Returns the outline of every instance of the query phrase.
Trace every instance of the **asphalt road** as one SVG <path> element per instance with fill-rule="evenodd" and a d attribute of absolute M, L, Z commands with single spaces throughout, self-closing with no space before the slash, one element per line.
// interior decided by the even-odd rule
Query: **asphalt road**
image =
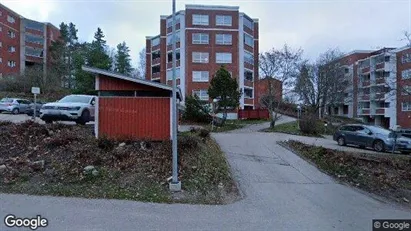
<path fill-rule="evenodd" d="M 39 214 L 49 220 L 49 226 L 45 230 L 200 230 L 309 230 L 322 231 L 337 230 L 368 231 L 372 229 L 372 219 L 379 218 L 411 218 L 411 213 L 410 209 L 400 207 L 369 195 L 361 191 L 337 183 L 331 178 L 286 149 L 278 145 L 276 141 L 287 139 L 284 135 L 273 133 L 245 132 L 237 132 L 212 134 L 226 154 L 234 176 L 239 184 L 244 199 L 232 204 L 220 206 L 192 205 L 175 204 L 171 205 L 112 200 L 91 200 L 83 199 L 0 194 L 0 217 L 4 217 L 8 214 L 14 214 L 20 217 L 31 217 Z M 0 230 L 8 230 L 1 223 Z"/>

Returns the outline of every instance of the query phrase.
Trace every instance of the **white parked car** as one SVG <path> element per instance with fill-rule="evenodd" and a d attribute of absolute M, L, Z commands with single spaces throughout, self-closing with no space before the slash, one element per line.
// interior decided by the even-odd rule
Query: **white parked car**
<path fill-rule="evenodd" d="M 88 95 L 69 95 L 56 102 L 52 103 L 48 103 L 43 105 L 40 111 L 40 118 L 47 123 L 51 123 L 54 121 L 74 121 L 78 124 L 82 124 L 83 125 L 90 121 L 94 121 L 95 111 L 96 96 Z"/>

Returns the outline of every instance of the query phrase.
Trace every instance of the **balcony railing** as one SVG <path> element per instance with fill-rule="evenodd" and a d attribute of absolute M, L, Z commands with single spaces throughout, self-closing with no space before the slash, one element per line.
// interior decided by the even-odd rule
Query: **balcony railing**
<path fill-rule="evenodd" d="M 360 98 L 362 100 L 366 100 L 366 101 L 370 100 L 370 95 L 368 94 L 366 95 L 361 95 Z"/>
<path fill-rule="evenodd" d="M 370 113 L 370 108 L 363 108 L 359 110 L 359 114 L 362 115 L 369 115 Z"/>
<path fill-rule="evenodd" d="M 385 98 L 385 93 L 381 92 L 377 92 L 379 93 L 375 93 L 375 100 L 384 100 Z"/>
<path fill-rule="evenodd" d="M 376 78 L 376 84 L 382 84 L 386 83 L 386 78 L 382 78 L 384 77 L 380 78 Z"/>
<path fill-rule="evenodd" d="M 153 66 L 159 64 L 160 64 L 161 59 L 160 58 L 156 58 L 152 60 L 152 64 Z"/>
<path fill-rule="evenodd" d="M 365 87 L 370 85 L 370 80 L 366 80 L 368 81 L 362 81 L 362 86 Z"/>
<path fill-rule="evenodd" d="M 152 74 L 152 79 L 159 78 L 160 78 L 160 72 L 157 72 Z"/>
<path fill-rule="evenodd" d="M 376 64 L 376 70 L 380 69 L 384 69 L 385 65 L 385 63 L 383 62 L 381 63 Z"/>
<path fill-rule="evenodd" d="M 376 108 L 375 113 L 377 115 L 384 115 L 385 113 L 385 108 Z"/>
<path fill-rule="evenodd" d="M 361 69 L 361 73 L 365 73 L 370 72 L 370 67 L 368 66 L 369 67 L 365 67 Z"/>

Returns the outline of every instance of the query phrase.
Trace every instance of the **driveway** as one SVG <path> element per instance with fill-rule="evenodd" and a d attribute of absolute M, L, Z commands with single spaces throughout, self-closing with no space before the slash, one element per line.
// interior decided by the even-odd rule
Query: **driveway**
<path fill-rule="evenodd" d="M 234 176 L 239 184 L 244 199 L 232 204 L 219 206 L 202 205 L 166 204 L 157 204 L 115 200 L 95 200 L 41 196 L 0 194 L 0 218 L 10 213 L 20 217 L 31 217 L 39 214 L 49 220 L 49 227 L 43 230 L 184 230 L 314 230 L 318 231 L 343 230 L 370 231 L 372 226 L 372 218 L 411 218 L 411 210 L 386 202 L 361 191 L 337 183 L 331 178 L 286 149 L 278 145 L 276 141 L 283 139 L 282 135 L 273 133 L 245 132 L 212 134 L 226 154 Z M 0 230 L 5 230 L 4 225 L 0 223 Z"/>

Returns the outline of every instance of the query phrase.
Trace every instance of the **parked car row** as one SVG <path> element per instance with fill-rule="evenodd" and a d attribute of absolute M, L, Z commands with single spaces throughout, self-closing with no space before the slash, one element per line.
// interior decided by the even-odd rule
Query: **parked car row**
<path fill-rule="evenodd" d="M 355 145 L 361 148 L 371 148 L 378 152 L 382 152 L 386 151 L 390 152 L 394 150 L 402 153 L 407 154 L 411 153 L 411 132 L 406 132 L 401 130 L 397 131 L 393 131 L 377 126 L 358 124 L 348 124 L 346 125 L 340 126 L 338 130 L 334 134 L 333 138 L 340 146 L 351 145 Z"/>
<path fill-rule="evenodd" d="M 79 124 L 86 124 L 86 123 L 94 120 L 96 96 L 88 95 L 68 95 L 55 102 L 49 103 L 45 103 L 41 101 L 37 101 L 35 106 L 32 101 L 18 98 L 4 98 L 0 100 L 0 112 L 8 112 L 14 114 L 19 114 L 23 113 L 32 116 L 36 109 L 36 114 L 44 121 L 47 123 L 51 123 L 54 121 L 73 121 Z"/>

